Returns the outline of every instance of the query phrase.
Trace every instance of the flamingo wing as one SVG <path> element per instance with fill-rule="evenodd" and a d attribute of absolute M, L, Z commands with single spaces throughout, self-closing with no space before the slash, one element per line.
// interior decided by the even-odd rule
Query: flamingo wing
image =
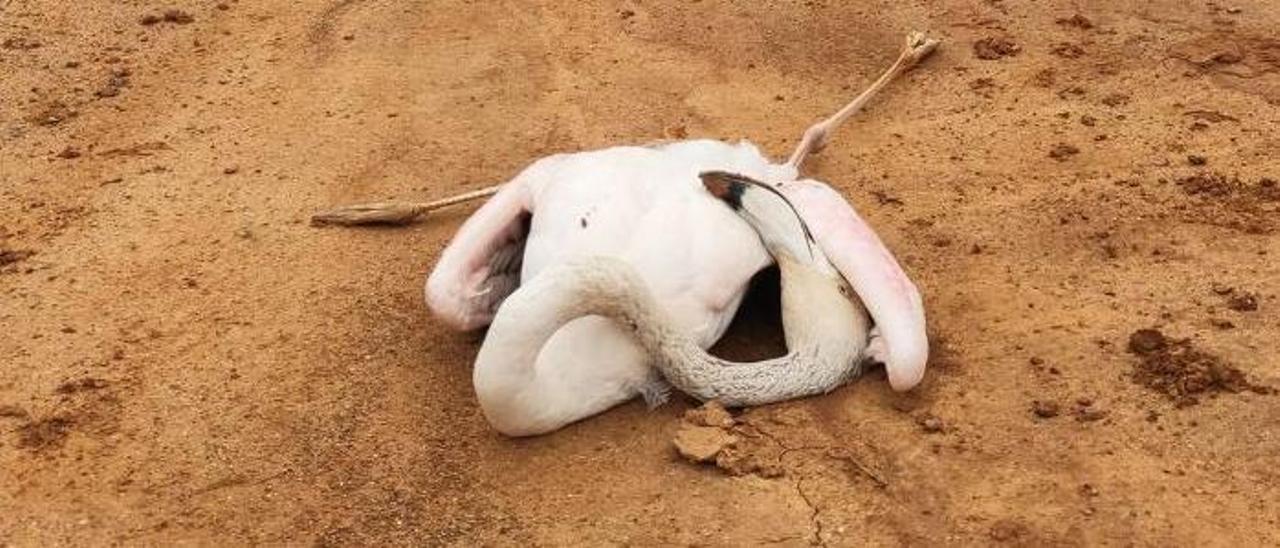
<path fill-rule="evenodd" d="M 473 330 L 489 325 L 500 303 L 519 286 L 521 268 L 531 212 L 531 190 L 527 180 L 516 177 L 469 217 L 443 252 L 439 261 L 427 280 L 425 290 L 427 305 L 438 318 L 458 330 Z"/>
<path fill-rule="evenodd" d="M 780 190 L 795 207 L 828 259 L 851 285 L 874 319 L 880 341 L 873 340 L 869 349 L 872 358 L 885 364 L 891 386 L 898 391 L 909 390 L 919 383 L 923 376 L 928 355 L 928 345 L 923 304 L 919 291 L 875 232 L 840 194 L 825 184 L 807 179 L 782 184 Z"/>

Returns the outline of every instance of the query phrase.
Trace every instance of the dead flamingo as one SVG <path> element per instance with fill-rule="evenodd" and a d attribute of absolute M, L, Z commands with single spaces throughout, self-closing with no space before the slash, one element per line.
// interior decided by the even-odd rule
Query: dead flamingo
<path fill-rule="evenodd" d="M 642 394 L 654 402 L 665 393 L 664 379 L 700 399 L 715 398 L 731 405 L 754 405 L 829 391 L 856 375 L 865 357 L 884 363 L 894 390 L 909 390 L 921 380 L 927 356 L 924 313 L 919 293 L 881 241 L 838 193 L 819 181 L 798 178 L 804 157 L 822 149 L 833 132 L 894 78 L 935 50 L 938 42 L 912 32 L 898 60 L 872 86 L 830 118 L 809 128 L 787 163 L 773 164 L 751 143 L 690 140 L 649 147 L 621 147 L 552 156 L 536 161 L 508 183 L 428 204 L 384 203 L 343 208 L 317 215 L 314 221 L 344 224 L 407 223 L 436 208 L 492 195 L 461 227 L 426 282 L 426 303 L 441 320 L 462 331 L 490 327 L 475 364 L 474 383 L 484 414 L 498 430 L 511 436 L 547 433 Z M 787 357 L 750 364 L 734 364 L 712 358 L 704 352 L 727 328 L 753 275 L 776 260 L 781 269 L 784 324 L 789 351 Z"/>

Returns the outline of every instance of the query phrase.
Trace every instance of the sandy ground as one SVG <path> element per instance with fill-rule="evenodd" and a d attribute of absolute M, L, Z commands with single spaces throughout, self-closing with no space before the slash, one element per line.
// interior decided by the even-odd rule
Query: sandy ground
<path fill-rule="evenodd" d="M 765 5 L 728 1 L 567 3 L 352 0 L 118 1 L 3 0 L 0 14 L 0 545 L 205 544 L 975 545 L 1280 545 L 1280 401 L 1279 332 L 1280 190 L 1280 11 L 1273 2 L 787 1 Z M 469 207 L 404 230 L 313 229 L 308 215 L 331 205 L 388 198 L 433 198 L 502 181 L 542 154 L 675 137 L 749 138 L 780 158 L 808 124 L 833 110 L 891 61 L 911 28 L 928 29 L 947 42 L 931 60 L 897 84 L 807 168 L 844 191 L 883 236 L 924 291 L 936 348 L 925 383 L 912 393 L 894 394 L 879 370 L 827 396 L 750 410 L 739 416 L 742 447 L 770 470 L 736 475 L 679 460 L 671 445 L 686 399 L 650 412 L 638 401 L 536 440 L 507 440 L 487 428 L 470 388 L 470 369 L 480 338 L 447 331 L 425 313 L 420 283 Z M 734 357 L 781 352 L 768 290 L 755 294 L 718 352 Z"/>

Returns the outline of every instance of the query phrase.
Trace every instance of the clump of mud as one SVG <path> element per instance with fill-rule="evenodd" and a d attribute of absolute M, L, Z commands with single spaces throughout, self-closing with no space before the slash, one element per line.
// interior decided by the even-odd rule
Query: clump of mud
<path fill-rule="evenodd" d="M 987 37 L 974 42 L 973 49 L 975 57 L 984 60 L 994 60 L 1018 55 L 1021 51 L 1021 47 L 1017 43 L 1006 37 Z"/>
<path fill-rule="evenodd" d="M 1253 234 L 1269 234 L 1275 231 L 1277 214 L 1280 210 L 1280 183 L 1269 177 L 1263 177 L 1254 182 L 1245 181 L 1237 177 L 1215 172 L 1202 172 L 1177 179 L 1175 183 L 1185 195 L 1191 198 L 1195 207 L 1191 211 L 1193 221 L 1240 230 Z"/>
<path fill-rule="evenodd" d="M 0 267 L 2 267 L 17 263 L 27 259 L 35 254 L 35 251 L 25 250 L 13 250 L 0 248 Z"/>
<path fill-rule="evenodd" d="M 1275 394 L 1275 389 L 1250 382 L 1240 370 L 1216 356 L 1196 349 L 1188 339 L 1170 339 L 1157 329 L 1140 329 L 1131 334 L 1127 349 L 1140 359 L 1133 373 L 1134 381 L 1152 390 L 1167 395 L 1179 408 L 1199 404 L 1199 397 L 1223 392 L 1236 393 L 1247 390 L 1260 394 Z"/>
<path fill-rule="evenodd" d="M 758 443 L 759 436 L 747 425 L 741 423 L 718 402 L 713 400 L 698 408 L 686 411 L 673 442 L 679 456 L 691 462 L 701 464 L 712 464 L 729 475 L 738 476 L 752 474 L 769 478 L 783 475 L 782 468 L 766 455 L 765 447 Z"/>

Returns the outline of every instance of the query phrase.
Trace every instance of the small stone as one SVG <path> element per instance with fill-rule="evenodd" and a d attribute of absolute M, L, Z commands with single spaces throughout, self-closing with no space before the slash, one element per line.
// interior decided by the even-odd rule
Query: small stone
<path fill-rule="evenodd" d="M 1197 166 L 1204 166 L 1207 162 L 1207 158 L 1202 155 L 1187 155 L 1187 160 L 1190 165 Z"/>
<path fill-rule="evenodd" d="M 229 166 L 223 169 L 223 174 L 228 175 L 232 175 L 238 173 L 240 169 L 238 166 Z"/>
<path fill-rule="evenodd" d="M 713 461 L 720 452 L 737 441 L 736 437 L 718 427 L 700 426 L 688 424 L 682 424 L 675 437 L 674 444 L 680 455 L 691 462 L 704 463 Z"/>
<path fill-rule="evenodd" d="M 68 146 L 56 155 L 61 159 L 73 159 L 81 157 L 82 153 L 76 148 L 72 146 Z"/>
<path fill-rule="evenodd" d="M 1032 411 L 1037 417 L 1044 418 L 1052 418 L 1058 416 L 1060 413 L 1060 407 L 1056 402 L 1036 400 L 1032 404 Z"/>

